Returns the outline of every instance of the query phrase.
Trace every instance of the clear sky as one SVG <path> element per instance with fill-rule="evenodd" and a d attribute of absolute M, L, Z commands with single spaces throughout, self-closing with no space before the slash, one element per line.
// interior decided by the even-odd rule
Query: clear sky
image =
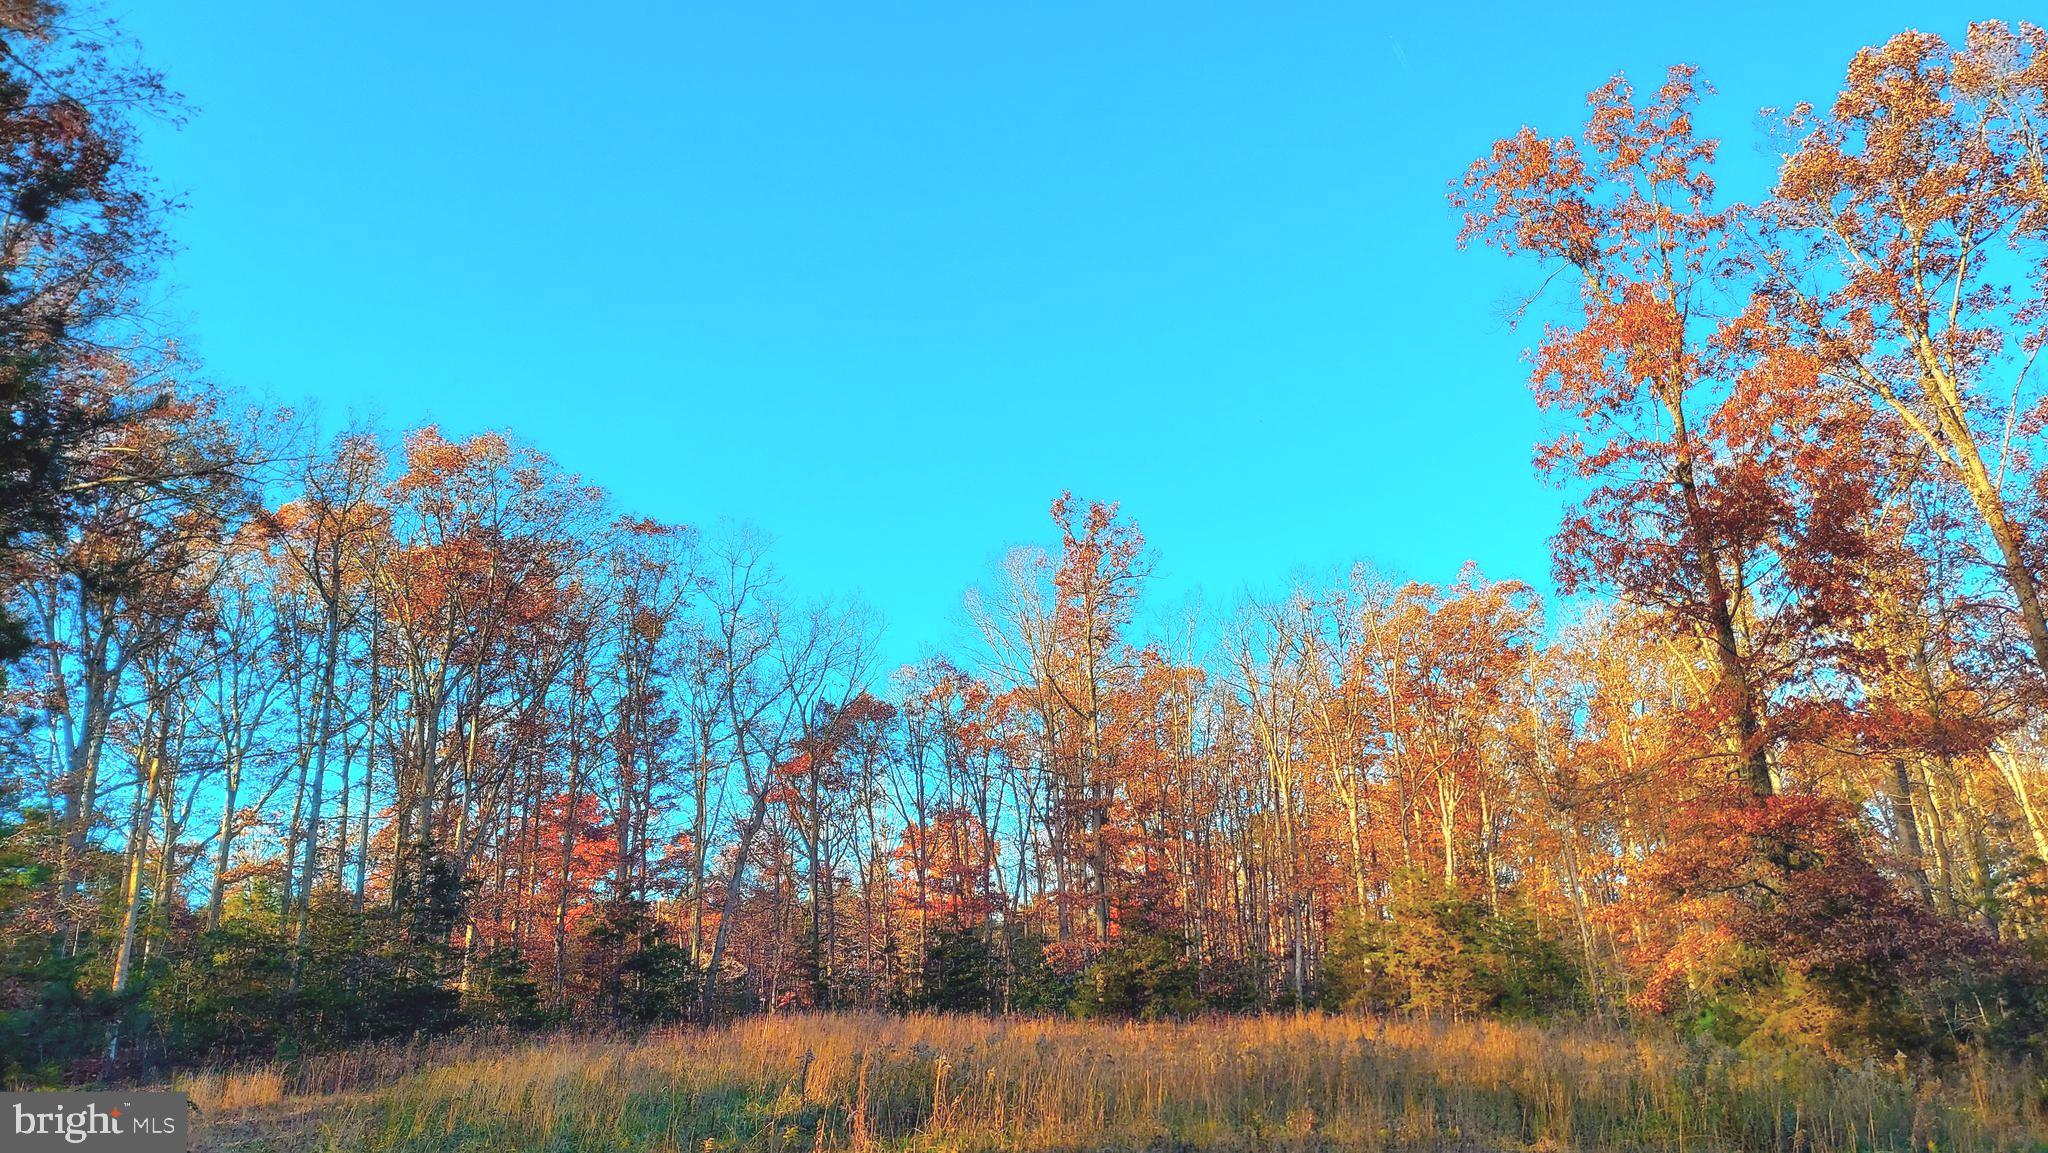
<path fill-rule="evenodd" d="M 1465 561 L 1548 587 L 1548 542 L 1562 497 L 1532 476 L 1529 455 L 1542 429 L 1501 303 L 1531 278 L 1489 256 L 1456 252 L 1444 185 L 1493 140 L 1525 123 L 1560 131 L 1577 125 L 1585 92 L 1619 69 L 1648 85 L 1674 60 L 1698 64 L 1718 90 L 1705 124 L 1728 140 L 1723 188 L 1747 196 L 1768 182 L 1754 117 L 1759 107 L 1830 96 L 1852 51 L 1912 26 L 1959 38 L 1967 19 L 2019 13 L 1927 3 L 1407 4 L 1028 4 L 278 3 L 274 0 L 118 0 L 109 8 L 198 109 L 182 131 L 151 133 L 148 161 L 190 204 L 173 228 L 185 250 L 168 271 L 180 330 L 220 382 L 404 426 L 436 419 L 453 435 L 509 427 L 645 515 L 697 524 L 742 517 L 771 533 L 794 592 L 859 594 L 883 613 L 892 662 L 954 639 L 962 593 L 1007 545 L 1048 539 L 1047 503 L 1060 490 L 1121 501 L 1160 554 L 1158 603 L 1276 586 L 1294 569 L 1370 560 L 1395 574 L 1444 581 Z"/>

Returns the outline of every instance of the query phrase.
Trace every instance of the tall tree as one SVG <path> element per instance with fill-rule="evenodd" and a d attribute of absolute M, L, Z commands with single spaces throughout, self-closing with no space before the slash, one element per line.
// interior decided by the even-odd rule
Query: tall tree
<path fill-rule="evenodd" d="M 1718 205 L 1711 169 L 1718 143 L 1696 137 L 1693 120 L 1701 89 L 1692 68 L 1677 67 L 1646 103 L 1619 77 L 1590 94 L 1588 122 L 1576 137 L 1547 138 L 1529 128 L 1499 141 L 1454 187 L 1451 201 L 1465 213 L 1459 240 L 1534 258 L 1577 279 L 1578 315 L 1547 330 L 1534 358 L 1537 402 L 1572 417 L 1576 424 L 1545 445 L 1538 458 L 1552 476 L 1584 483 L 1584 502 L 1568 514 L 1557 544 L 1558 578 L 1565 592 L 1605 582 L 1627 599 L 1662 611 L 1707 656 L 1715 679 L 1709 699 L 1730 760 L 1756 797 L 1775 791 L 1768 706 L 1773 685 L 1758 627 L 1768 615 L 1756 592 L 1768 568 L 1762 549 L 1778 509 L 1766 477 L 1744 460 L 1715 419 L 1741 366 L 1716 334 L 1729 320 L 1727 299 L 1741 301 L 1746 269 L 1728 252 L 1735 211 Z"/>
<path fill-rule="evenodd" d="M 1941 482 L 1961 489 L 1977 517 L 1991 570 L 2006 590 L 2020 637 L 2040 672 L 2048 676 L 2048 610 L 2042 585 L 2040 460 L 2026 442 L 2048 410 L 2035 363 L 2048 336 L 2048 202 L 2042 195 L 2043 133 L 2048 130 L 2048 31 L 2028 23 L 1973 23 L 1960 50 L 1931 34 L 1909 31 L 1855 55 L 1840 93 L 1826 109 L 1800 104 L 1785 121 L 1796 144 L 1764 209 L 1779 246 L 1768 289 L 1774 319 L 1815 363 L 1803 383 L 1861 408 L 1894 436 L 1923 448 Z"/>
<path fill-rule="evenodd" d="M 66 462 L 78 444 L 133 410 L 133 399 L 93 389 L 90 377 L 73 373 L 79 358 L 122 343 L 112 326 L 133 316 L 137 293 L 167 246 L 158 227 L 165 205 L 132 153 L 138 118 L 176 116 L 179 103 L 156 72 L 131 60 L 132 52 L 113 27 L 80 28 L 61 5 L 46 0 L 0 6 L 0 582 L 23 579 L 13 553 L 24 533 L 54 531 L 63 516 L 63 494 L 86 482 Z M 0 614 L 0 661 L 18 656 L 27 642 L 18 621 Z"/>

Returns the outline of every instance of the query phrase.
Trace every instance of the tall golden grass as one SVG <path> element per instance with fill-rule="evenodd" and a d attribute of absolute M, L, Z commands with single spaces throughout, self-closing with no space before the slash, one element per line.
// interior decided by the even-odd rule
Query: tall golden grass
<path fill-rule="evenodd" d="M 482 1041 L 336 1055 L 299 1064 L 203 1074 L 181 1084 L 199 1108 L 202 1148 L 366 1151 L 847 1151 L 1346 1150 L 1766 1150 L 1802 1153 L 2048 1151 L 2048 1083 L 2037 1068 L 1969 1062 L 1936 1077 L 1876 1064 L 1847 1069 L 1797 1055 L 1750 1055 L 1597 1029 L 1308 1016 L 1135 1025 L 955 1017 L 833 1014 L 754 1018 L 712 1031 L 678 1031 L 641 1038 L 565 1037 L 511 1045 Z"/>

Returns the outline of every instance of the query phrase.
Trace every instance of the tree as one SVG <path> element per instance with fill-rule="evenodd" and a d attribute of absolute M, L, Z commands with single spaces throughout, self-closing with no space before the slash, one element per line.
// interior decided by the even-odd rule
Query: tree
<path fill-rule="evenodd" d="M 157 227 L 165 207 L 133 153 L 136 118 L 176 116 L 179 104 L 157 73 L 132 61 L 114 28 L 78 28 L 58 3 L 36 0 L 0 10 L 0 225 L 0 581 L 20 581 L 15 552 L 24 534 L 55 532 L 64 517 L 63 495 L 92 480 L 74 474 L 68 456 L 82 443 L 135 411 L 126 398 L 93 391 L 75 368 L 115 341 L 110 327 L 132 314 L 137 291 L 167 247 Z M 27 641 L 19 621 L 0 615 L 0 663 L 19 657 Z"/>
<path fill-rule="evenodd" d="M 1953 51 L 1936 35 L 1910 31 L 1855 55 L 1840 94 L 1826 111 L 1801 103 L 1784 122 L 1796 143 L 1763 210 L 1779 243 L 1766 292 L 1772 319 L 1812 364 L 1799 383 L 1863 410 L 1890 436 L 1924 449 L 1940 480 L 1965 492 L 2032 659 L 2048 676 L 2048 609 L 2044 609 L 2038 520 L 2044 483 L 2025 439 L 2048 413 L 2033 365 L 2048 337 L 2048 205 L 2041 197 L 2042 132 L 2048 125 L 2048 32 L 2033 24 L 1973 23 L 1962 48 Z"/>
<path fill-rule="evenodd" d="M 1728 251 L 1737 210 L 1717 206 L 1711 169 L 1718 143 L 1695 137 L 1694 112 L 1702 90 L 1692 69 L 1677 66 L 1647 104 L 1619 77 L 1589 95 L 1590 116 L 1578 137 L 1545 138 L 1530 128 L 1497 143 L 1454 187 L 1451 202 L 1465 213 L 1459 240 L 1534 258 L 1577 279 L 1580 306 L 1576 320 L 1548 328 L 1534 356 L 1537 402 L 1571 416 L 1578 424 L 1543 446 L 1538 460 L 1553 477 L 1587 482 L 1582 506 L 1568 515 L 1557 543 L 1558 581 L 1566 593 L 1597 582 L 1611 584 L 1625 599 L 1660 610 L 1702 653 L 1713 672 L 1709 724 L 1723 735 L 1727 755 L 1754 796 L 1769 796 L 1776 788 L 1771 762 L 1769 612 L 1756 595 L 1773 522 L 1782 516 L 1767 474 L 1745 459 L 1717 415 L 1741 363 L 1718 331 L 1732 319 L 1715 311 L 1731 293 L 1740 299 L 1745 266 Z"/>
<path fill-rule="evenodd" d="M 294 930 L 294 981 L 303 958 L 305 938 L 318 876 L 318 857 L 329 756 L 334 740 L 338 668 L 341 661 L 344 631 L 355 624 L 367 588 L 377 547 L 387 530 L 387 513 L 378 503 L 378 484 L 385 460 L 372 439 L 352 434 L 338 439 L 329 454 L 310 461 L 303 477 L 303 496 L 265 518 L 264 526 L 316 602 L 321 622 L 310 759 L 311 789 L 306 811 L 303 860 L 295 889 L 299 902 Z M 299 832 L 296 821 L 291 832 L 295 839 Z"/>

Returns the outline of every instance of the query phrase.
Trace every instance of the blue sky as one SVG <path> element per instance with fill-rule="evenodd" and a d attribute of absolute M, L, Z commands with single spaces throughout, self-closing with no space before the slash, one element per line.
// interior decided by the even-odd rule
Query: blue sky
<path fill-rule="evenodd" d="M 882 612 L 891 662 L 957 640 L 960 597 L 1008 544 L 1048 540 L 1047 502 L 1061 490 L 1121 501 L 1159 552 L 1158 605 L 1200 592 L 1214 603 L 1359 558 L 1414 579 L 1449 580 L 1463 561 L 1546 586 L 1560 495 L 1531 474 L 1531 447 L 1543 432 L 1502 306 L 1531 273 L 1455 247 L 1444 185 L 1495 138 L 1525 123 L 1560 131 L 1577 125 L 1585 92 L 1619 69 L 1648 84 L 1672 61 L 1698 63 L 1718 90 L 1704 122 L 1728 140 L 1723 188 L 1747 196 L 1768 183 L 1756 109 L 1830 96 L 1852 51 L 1912 26 L 1959 38 L 1967 19 L 2018 14 L 1937 4 L 1321 5 L 279 4 L 271 0 L 152 0 L 109 7 L 198 110 L 183 130 L 151 132 L 147 160 L 190 205 L 172 227 L 184 249 L 168 270 L 171 315 L 215 380 L 345 416 L 517 432 L 644 515 L 702 525 L 740 517 L 770 532 L 793 592 L 858 594 Z"/>

